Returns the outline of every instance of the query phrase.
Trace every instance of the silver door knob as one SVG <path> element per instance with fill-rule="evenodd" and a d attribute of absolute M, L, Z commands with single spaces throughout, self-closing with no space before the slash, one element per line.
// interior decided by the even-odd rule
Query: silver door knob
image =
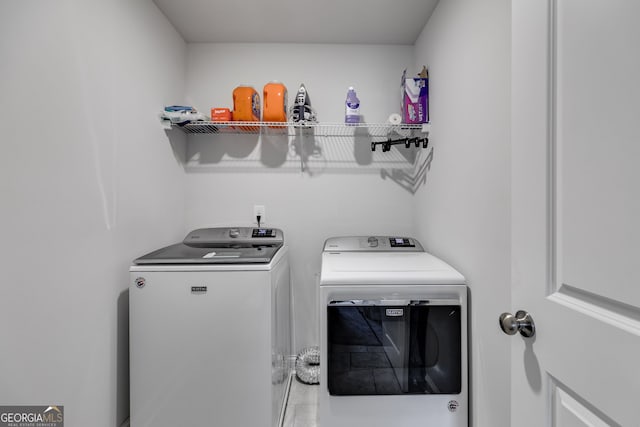
<path fill-rule="evenodd" d="M 499 319 L 500 326 L 503 332 L 509 335 L 513 335 L 519 332 L 524 337 L 529 338 L 535 336 L 535 325 L 533 319 L 530 314 L 523 310 L 520 310 L 516 312 L 515 316 L 509 313 L 503 313 Z"/>

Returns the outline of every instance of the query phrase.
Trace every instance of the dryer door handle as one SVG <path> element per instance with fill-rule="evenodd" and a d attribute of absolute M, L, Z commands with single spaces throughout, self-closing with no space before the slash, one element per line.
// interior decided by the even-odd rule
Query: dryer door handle
<path fill-rule="evenodd" d="M 460 305 L 460 301 L 458 299 L 446 298 L 435 298 L 431 299 L 417 299 L 413 300 L 405 299 L 385 299 L 355 300 L 357 299 L 349 300 L 333 300 L 328 302 L 328 306 L 355 306 L 370 307 L 377 306 L 382 307 L 389 306 L 393 307 L 402 306 L 424 306 L 447 305 Z"/>
<path fill-rule="evenodd" d="M 344 300 L 330 301 L 327 305 L 336 306 L 360 306 L 364 307 L 381 306 L 406 306 L 410 305 L 414 301 L 403 299 L 396 299 L 390 300 L 381 299 L 377 300 Z"/>

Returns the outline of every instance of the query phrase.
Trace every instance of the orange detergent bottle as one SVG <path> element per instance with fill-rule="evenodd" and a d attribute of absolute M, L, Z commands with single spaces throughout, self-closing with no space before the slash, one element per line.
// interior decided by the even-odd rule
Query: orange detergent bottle
<path fill-rule="evenodd" d="M 253 87 L 244 85 L 240 85 L 233 90 L 233 102 L 234 106 L 233 117 L 233 121 L 260 121 L 261 112 L 259 95 Z M 250 131 L 257 130 L 257 127 L 238 127 L 241 129 Z"/>
<path fill-rule="evenodd" d="M 287 89 L 285 85 L 277 81 L 273 81 L 266 84 L 263 89 L 264 110 L 263 111 L 263 121 L 268 122 L 287 122 Z"/>

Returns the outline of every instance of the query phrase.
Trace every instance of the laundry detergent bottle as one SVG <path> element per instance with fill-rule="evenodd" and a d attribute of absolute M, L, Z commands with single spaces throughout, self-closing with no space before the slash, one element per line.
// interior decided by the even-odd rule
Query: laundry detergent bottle
<path fill-rule="evenodd" d="M 234 106 L 233 117 L 233 121 L 259 121 L 261 115 L 260 98 L 257 92 L 253 87 L 246 85 L 240 85 L 233 90 L 233 102 Z"/>
<path fill-rule="evenodd" d="M 285 85 L 277 81 L 273 81 L 266 84 L 263 89 L 263 121 L 268 122 L 287 122 L 287 111 L 288 107 L 287 100 L 288 93 Z"/>
<path fill-rule="evenodd" d="M 232 121 L 242 121 L 247 122 L 260 121 L 261 111 L 260 98 L 256 90 L 252 86 L 244 85 L 240 85 L 233 90 L 233 98 L 234 110 L 232 116 Z M 236 128 L 248 132 L 255 132 L 259 130 L 259 127 L 251 126 L 252 127 L 240 126 Z"/>
<path fill-rule="evenodd" d="M 349 87 L 348 90 L 345 103 L 345 123 L 348 125 L 354 125 L 360 123 L 360 102 L 353 87 Z"/>

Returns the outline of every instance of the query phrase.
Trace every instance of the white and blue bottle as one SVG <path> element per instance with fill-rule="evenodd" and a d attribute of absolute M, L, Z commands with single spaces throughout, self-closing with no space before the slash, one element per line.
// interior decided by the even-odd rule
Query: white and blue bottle
<path fill-rule="evenodd" d="M 345 123 L 348 125 L 354 125 L 360 123 L 360 102 L 353 87 L 349 87 L 345 103 Z"/>

